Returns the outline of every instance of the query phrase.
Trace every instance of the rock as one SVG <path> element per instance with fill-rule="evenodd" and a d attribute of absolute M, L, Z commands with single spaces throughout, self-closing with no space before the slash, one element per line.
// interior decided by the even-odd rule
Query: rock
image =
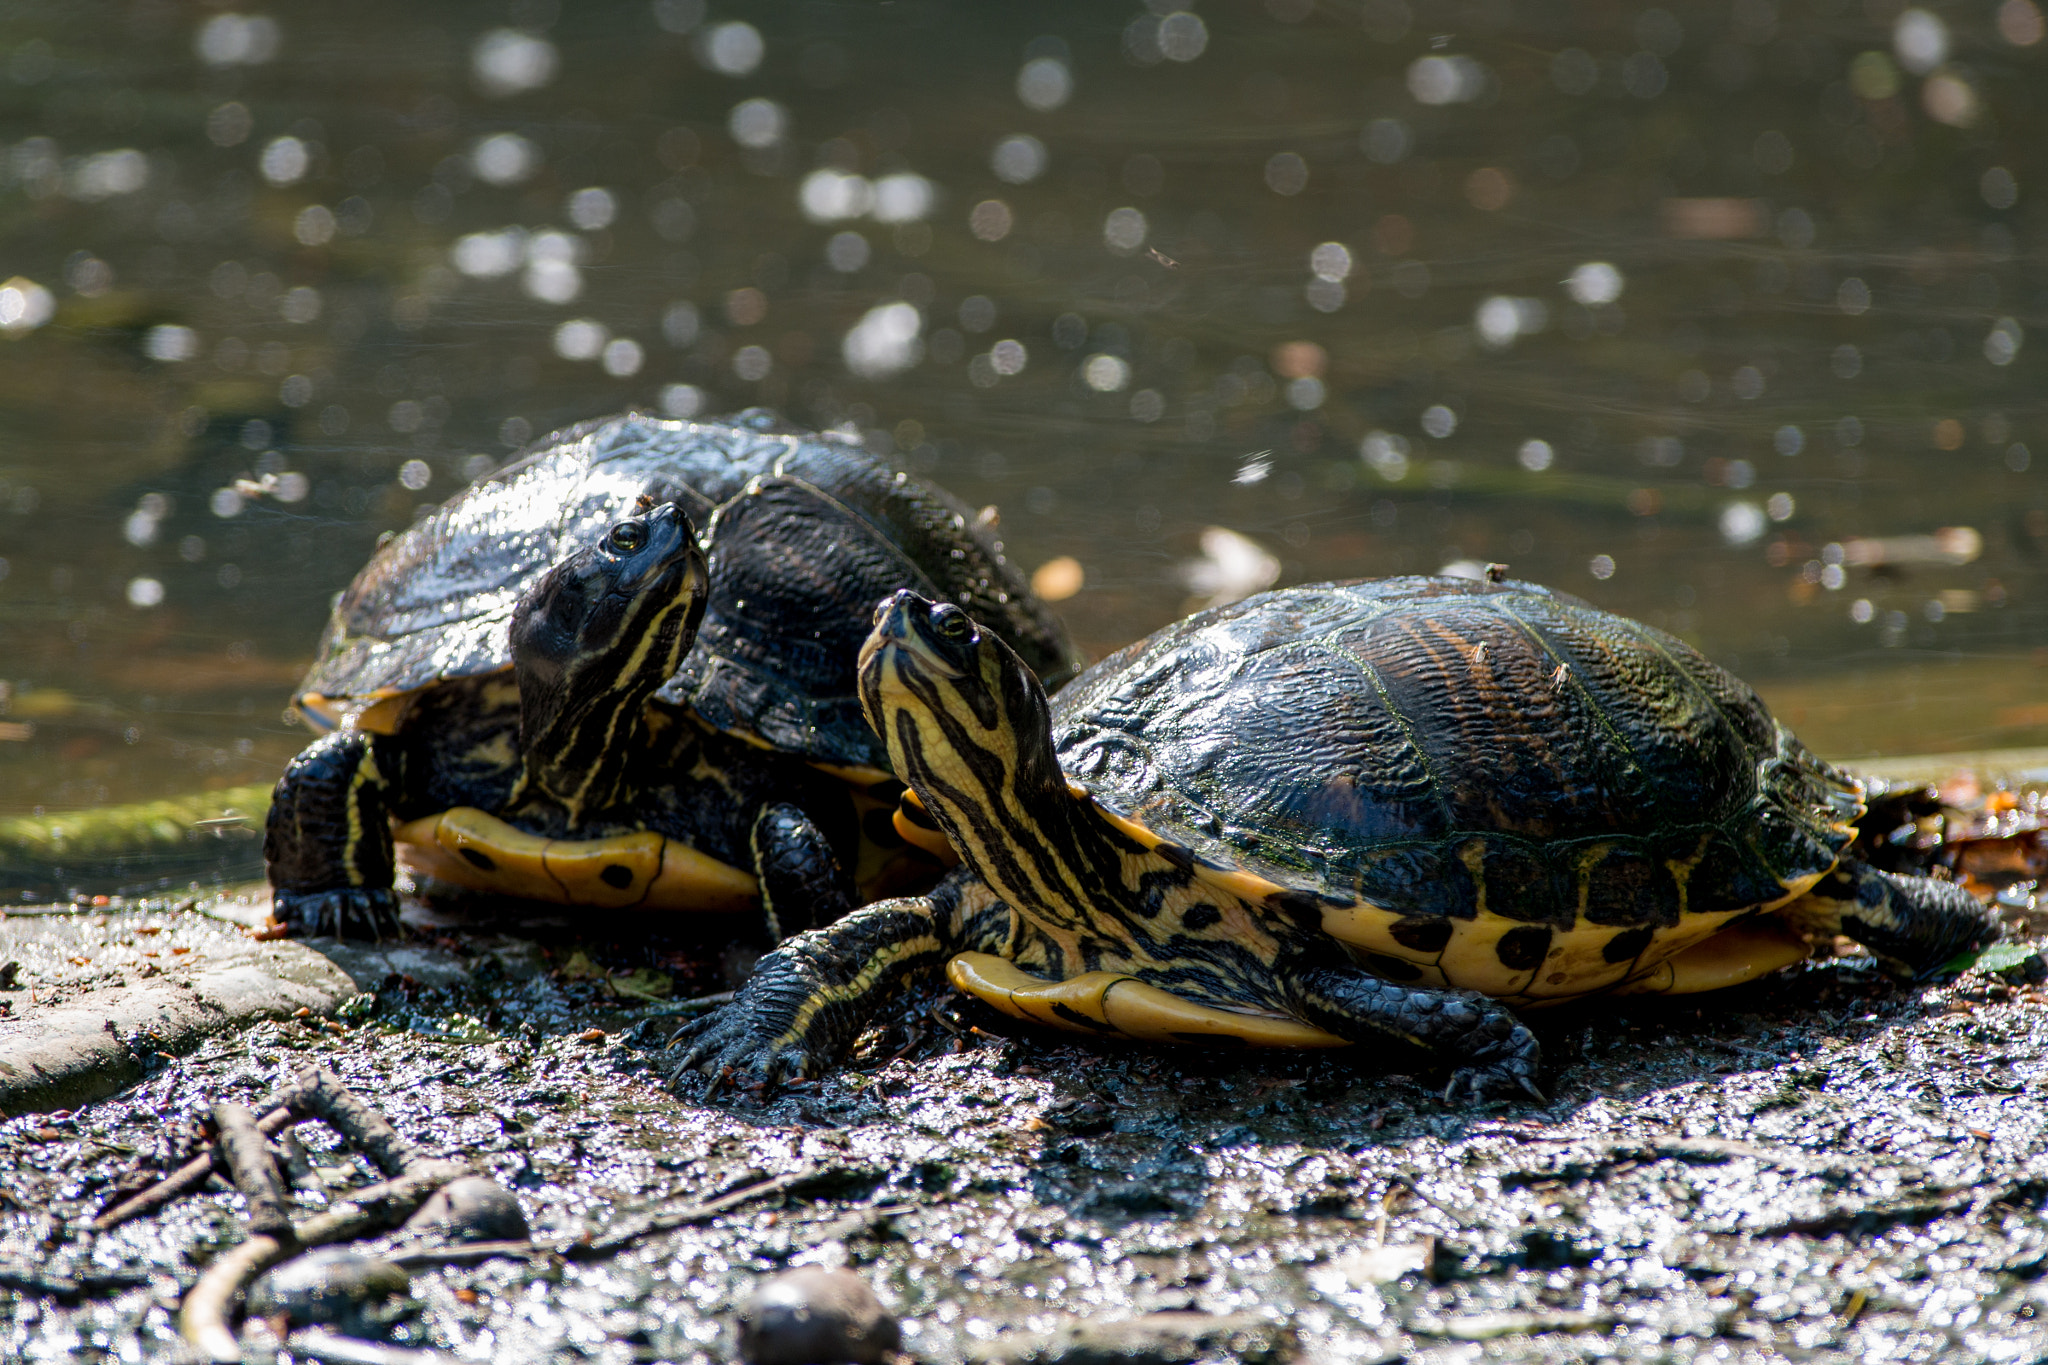
<path fill-rule="evenodd" d="M 431 1237 L 448 1242 L 506 1241 L 530 1240 L 530 1226 L 516 1197 L 503 1186 L 484 1176 L 465 1176 L 450 1182 L 431 1195 L 404 1224 L 404 1232 L 415 1237 Z"/>
<path fill-rule="evenodd" d="M 1196 1361 L 1225 1359 L 1249 1365 L 1279 1365 L 1294 1358 L 1299 1347 L 1291 1327 L 1251 1314 L 1216 1315 L 1187 1311 L 1167 1311 L 1107 1322 L 1084 1320 L 1043 1335 L 1013 1336 L 969 1346 L 969 1359 L 977 1365 L 1191 1365 Z"/>
<path fill-rule="evenodd" d="M 8 914 L 1 934 L 17 967 L 17 989 L 35 988 L 0 1019 L 0 1118 L 80 1106 L 135 1084 L 166 1056 L 193 1051 L 207 1037 L 267 1019 L 285 1019 L 301 1009 L 326 1016 L 360 990 L 357 984 L 323 955 L 302 943 L 253 941 L 234 924 L 189 912 L 165 917 L 132 911 L 88 914 Z M 162 937 L 136 942 L 135 929 L 168 918 Z M 162 956 L 145 959 L 140 953 L 151 944 Z"/>
<path fill-rule="evenodd" d="M 875 1365 L 901 1346 L 901 1332 L 896 1318 L 885 1309 L 866 1282 L 850 1271 L 805 1267 L 774 1276 L 760 1284 L 737 1314 L 740 1357 L 752 1365 Z"/>
<path fill-rule="evenodd" d="M 409 1313 L 412 1301 L 396 1306 L 390 1302 L 407 1294 L 411 1282 L 407 1271 L 390 1262 L 348 1251 L 322 1249 L 288 1260 L 259 1278 L 248 1293 L 248 1306 L 251 1317 L 286 1316 L 292 1325 L 329 1325 L 350 1336 L 381 1337 L 390 1322 Z"/>

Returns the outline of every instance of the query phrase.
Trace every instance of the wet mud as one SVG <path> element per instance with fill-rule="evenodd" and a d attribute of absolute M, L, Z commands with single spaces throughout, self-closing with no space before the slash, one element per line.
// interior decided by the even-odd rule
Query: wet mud
<path fill-rule="evenodd" d="M 218 1099 L 256 1105 L 308 1064 L 328 1067 L 430 1153 L 458 1159 L 516 1192 L 536 1250 L 472 1263 L 410 1264 L 410 1291 L 376 1315 L 383 1351 L 475 1360 L 731 1360 L 735 1310 L 767 1275 L 801 1265 L 855 1268 L 903 1320 L 905 1350 L 920 1360 L 1831 1360 L 2037 1359 L 2048 1352 L 2048 1216 L 2046 968 L 2027 939 L 1945 986 L 1914 990 L 1849 955 L 1715 996 L 1558 1010 L 1532 1018 L 1546 1046 L 1549 1103 L 1447 1107 L 1421 1058 L 1100 1048 L 1018 1028 L 938 990 L 915 999 L 838 1074 L 770 1097 L 658 1078 L 659 1043 L 692 1006 L 661 989 L 716 990 L 719 965 L 704 948 L 444 932 L 391 948 L 307 945 L 360 989 L 331 1008 L 246 1022 L 129 1057 L 141 1076 L 117 1097 L 0 1122 L 0 1359 L 178 1358 L 177 1303 L 213 1259 L 242 1239 L 242 1198 L 220 1181 L 160 1213 L 95 1235 L 94 1214 L 197 1149 L 195 1125 Z M 196 910 L 112 908 L 60 916 L 73 956 L 109 962 L 123 945 L 222 931 Z M 293 1195 L 299 1217 L 376 1177 L 362 1157 L 313 1124 L 300 1129 L 312 1175 Z M 68 957 L 12 949 L 11 1011 L 82 986 Z M 298 1357 L 344 1359 L 326 1339 L 300 1335 Z M 258 1331 L 246 1358 L 279 1358 Z M 30 916 L 0 923 L 11 944 Z"/>

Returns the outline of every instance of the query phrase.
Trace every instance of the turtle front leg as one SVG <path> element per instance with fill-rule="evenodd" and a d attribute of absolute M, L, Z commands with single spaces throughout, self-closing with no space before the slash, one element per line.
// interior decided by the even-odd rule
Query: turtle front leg
<path fill-rule="evenodd" d="M 398 899 L 392 886 L 395 869 L 386 785 L 378 767 L 373 738 L 352 730 L 335 732 L 308 746 L 293 760 L 275 788 L 266 826 L 264 852 L 273 891 L 273 912 L 293 935 L 330 934 L 340 937 L 381 939 L 399 932 Z"/>
<path fill-rule="evenodd" d="M 750 832 L 750 844 L 770 943 L 778 943 L 803 930 L 831 924 L 847 916 L 857 899 L 853 882 L 842 869 L 823 831 L 801 808 L 789 803 L 774 803 L 760 810 Z"/>
<path fill-rule="evenodd" d="M 1546 1098 L 1536 1084 L 1540 1063 L 1540 1046 L 1530 1031 L 1499 1003 L 1469 990 L 1404 986 L 1353 967 L 1305 966 L 1278 974 L 1290 986 L 1290 1006 L 1302 1019 L 1354 1043 L 1369 1043 L 1392 1037 L 1421 1047 L 1453 1064 L 1453 1074 L 1445 1093 L 1445 1101 L 1496 1096 Z"/>
<path fill-rule="evenodd" d="M 1008 909 L 990 906 L 984 888 L 970 882 L 975 894 L 963 895 L 958 877 L 943 883 L 928 897 L 894 899 L 866 905 L 829 925 L 794 936 L 760 959 L 753 974 L 729 1004 L 688 1024 L 674 1036 L 666 1069 L 673 1079 L 692 1069 L 718 1075 L 730 1071 L 772 1085 L 786 1077 L 813 1077 L 839 1061 L 889 1004 L 920 978 L 936 973 L 955 952 L 970 948 L 997 948 L 1007 932 Z"/>
<path fill-rule="evenodd" d="M 1792 920 L 1849 936 L 1902 974 L 1916 977 L 1931 974 L 1960 954 L 1996 942 L 2003 932 L 1997 914 L 1956 883 L 1883 871 L 1861 863 L 1845 862 L 1827 874 L 1802 898 L 1784 911 Z"/>

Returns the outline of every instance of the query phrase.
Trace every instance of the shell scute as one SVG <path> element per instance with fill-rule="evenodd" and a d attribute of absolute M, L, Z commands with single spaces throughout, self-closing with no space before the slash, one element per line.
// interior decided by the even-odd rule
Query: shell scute
<path fill-rule="evenodd" d="M 1468 866 L 1454 852 L 1435 845 L 1402 845 L 1372 850 L 1359 869 L 1358 900 L 1377 906 L 1395 908 L 1403 915 L 1446 919 L 1472 919 L 1478 912 L 1477 888 Z"/>
<path fill-rule="evenodd" d="M 1684 902 L 1667 860 L 1633 840 L 1604 848 L 1580 867 L 1585 893 L 1583 917 L 1589 924 L 1615 926 L 1670 926 L 1678 923 Z"/>

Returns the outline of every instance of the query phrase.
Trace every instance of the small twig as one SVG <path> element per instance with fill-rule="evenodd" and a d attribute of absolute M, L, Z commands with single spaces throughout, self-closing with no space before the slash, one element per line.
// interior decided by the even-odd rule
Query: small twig
<path fill-rule="evenodd" d="M 180 1333 L 205 1359 L 218 1365 L 234 1365 L 242 1359 L 238 1338 L 228 1324 L 228 1312 L 237 1295 L 248 1282 L 286 1254 L 283 1243 L 275 1237 L 260 1235 L 251 1237 L 217 1257 L 185 1297 L 180 1308 Z"/>
<path fill-rule="evenodd" d="M 95 1231 L 106 1231 L 125 1222 L 155 1211 L 200 1188 L 217 1167 L 224 1164 L 218 1152 L 211 1147 L 206 1151 L 192 1158 L 175 1171 L 148 1188 L 102 1212 L 90 1224 Z M 257 1130 L 266 1136 L 272 1136 L 288 1128 L 298 1120 L 287 1107 L 271 1108 L 256 1124 Z"/>
<path fill-rule="evenodd" d="M 571 1260 L 594 1260 L 617 1253 L 645 1236 L 693 1224 L 757 1199 L 780 1193 L 818 1174 L 818 1168 L 776 1177 L 685 1208 L 648 1217 L 626 1230 L 605 1238 L 562 1248 L 560 1254 Z"/>
<path fill-rule="evenodd" d="M 151 1283 L 150 1275 L 130 1272 L 100 1271 L 73 1277 L 49 1275 L 9 1265 L 0 1265 L 0 1289 L 50 1297 L 61 1303 L 74 1304 L 90 1298 L 111 1296 L 125 1290 Z"/>
<path fill-rule="evenodd" d="M 324 1068 L 308 1068 L 297 1075 L 303 1096 L 301 1103 L 293 1106 L 308 1116 L 322 1119 L 361 1150 L 388 1176 L 399 1176 L 423 1158 L 416 1147 L 400 1135 L 379 1113 L 350 1091 L 336 1074 Z"/>
<path fill-rule="evenodd" d="M 1396 1189 L 1403 1190 L 1448 1217 L 1457 1228 L 1464 1229 L 1476 1226 L 1467 1215 L 1455 1211 L 1427 1194 L 1406 1178 L 1397 1177 L 1390 1182 L 1390 1193 Z"/>
<path fill-rule="evenodd" d="M 265 1136 L 259 1129 L 255 1115 L 243 1105 L 225 1101 L 214 1104 L 212 1115 L 218 1135 L 218 1148 L 225 1158 L 235 1184 L 246 1201 L 246 1224 L 252 1236 L 260 1235 L 290 1241 L 292 1225 L 285 1207 L 282 1185 Z"/>
<path fill-rule="evenodd" d="M 307 1248 L 360 1238 L 402 1222 L 429 1196 L 449 1182 L 473 1173 L 470 1167 L 461 1163 L 429 1159 L 416 1162 L 413 1168 L 397 1179 L 349 1191 L 328 1210 L 297 1225 L 299 1239 Z"/>
<path fill-rule="evenodd" d="M 382 1259 L 408 1269 L 447 1265 L 466 1265 L 501 1257 L 517 1259 L 552 1254 L 550 1250 L 527 1240 L 500 1240 L 418 1247 L 385 1255 Z"/>
<path fill-rule="evenodd" d="M 671 1017 L 697 1015 L 729 1003 L 734 999 L 735 992 L 725 991 L 671 1003 L 659 1009 L 650 1009 L 640 1017 L 645 1022 Z"/>
<path fill-rule="evenodd" d="M 455 1358 L 440 1352 L 397 1347 L 362 1339 L 341 1336 L 317 1329 L 308 1328 L 293 1332 L 285 1340 L 285 1349 L 298 1357 L 341 1365 L 447 1365 Z"/>
<path fill-rule="evenodd" d="M 273 1156 L 294 1187 L 319 1193 L 324 1197 L 325 1187 L 314 1168 L 308 1155 L 293 1131 L 288 1128 L 277 1135 L 272 1144 Z"/>
<path fill-rule="evenodd" d="M 1484 1135 L 1510 1137 L 1533 1144 L 1591 1148 L 1607 1160 L 1628 1159 L 1674 1159 L 1707 1162 L 1748 1159 L 1796 1172 L 1833 1171 L 1868 1172 L 1887 1165 L 1895 1169 L 1913 1169 L 1896 1163 L 1877 1163 L 1851 1155 L 1827 1156 L 1765 1146 L 1738 1140 L 1707 1137 L 1687 1137 L 1671 1134 L 1639 1138 L 1609 1138 L 1585 1135 L 1537 1134 L 1495 1128 Z"/>

